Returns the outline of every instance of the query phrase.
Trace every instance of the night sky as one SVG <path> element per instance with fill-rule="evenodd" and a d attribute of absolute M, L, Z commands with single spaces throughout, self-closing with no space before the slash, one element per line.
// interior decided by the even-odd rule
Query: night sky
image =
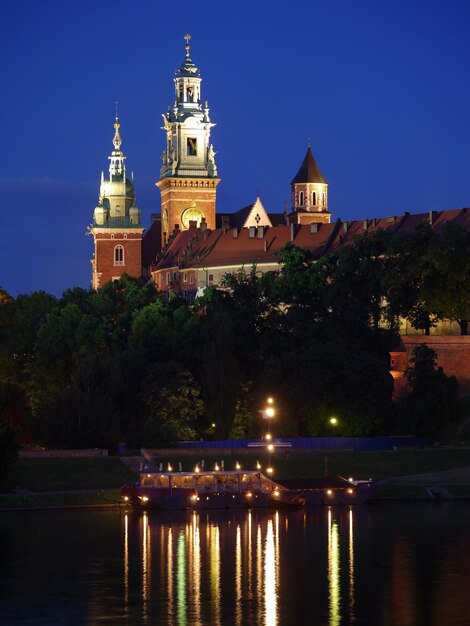
<path fill-rule="evenodd" d="M 143 212 L 144 227 L 149 225 L 149 213 L 159 211 L 159 194 L 156 187 L 164 144 L 161 115 L 173 100 L 173 74 L 184 58 L 184 33 L 191 33 L 191 56 L 203 75 L 203 99 L 208 99 L 215 127 L 211 133 L 222 183 L 218 187 L 218 211 L 234 211 L 254 201 L 258 192 L 268 212 L 281 211 L 289 195 L 289 184 L 304 157 L 308 139 L 320 168 L 329 183 L 329 204 L 334 218 L 351 219 L 470 206 L 470 1 L 464 0 L 431 1 L 318 0 L 190 1 L 168 2 L 140 0 L 129 2 L 46 0 L 42 2 L 17 0 L 3 5 L 0 23 L 0 61 L 2 81 L 0 183 L 0 285 L 14 296 L 40 289 L 59 295 L 70 286 L 90 287 L 92 238 L 85 234 L 97 202 L 101 169 L 107 170 L 112 143 L 115 101 L 119 101 L 121 130 L 128 171 L 135 171 L 137 202 Z"/>

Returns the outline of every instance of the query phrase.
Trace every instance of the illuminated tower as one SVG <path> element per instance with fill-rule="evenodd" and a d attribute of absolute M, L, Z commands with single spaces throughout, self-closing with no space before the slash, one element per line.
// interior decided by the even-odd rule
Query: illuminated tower
<path fill-rule="evenodd" d="M 296 175 L 291 183 L 291 200 L 292 212 L 289 217 L 291 222 L 302 224 L 308 224 L 314 222 L 330 223 L 331 218 L 331 214 L 328 210 L 328 183 L 321 173 L 311 151 L 310 146 L 308 146 L 306 155 Z"/>
<path fill-rule="evenodd" d="M 185 58 L 175 75 L 175 99 L 173 105 L 163 117 L 166 140 L 166 147 L 162 155 L 162 163 L 159 180 L 156 184 L 161 191 L 162 246 L 166 243 L 170 234 L 176 229 L 188 229 L 190 220 L 199 223 L 204 217 L 208 228 L 215 229 L 216 195 L 216 187 L 220 180 L 217 176 L 214 150 L 210 141 L 210 132 L 214 124 L 210 121 L 208 102 L 202 107 L 201 84 L 202 80 L 200 73 L 190 57 L 190 35 L 186 35 Z"/>
<path fill-rule="evenodd" d="M 126 178 L 125 156 L 121 150 L 122 141 L 119 130 L 120 126 L 117 113 L 114 126 L 115 130 L 113 141 L 114 149 L 109 157 L 109 179 L 105 177 L 102 171 L 98 206 L 94 209 L 94 219 L 90 231 L 94 239 L 94 256 L 92 260 L 92 286 L 95 290 L 108 281 L 117 279 L 124 273 L 139 278 L 142 274 L 141 250 L 143 229 L 141 225 L 141 212 L 135 203 L 134 181 L 133 172 L 130 180 Z"/>

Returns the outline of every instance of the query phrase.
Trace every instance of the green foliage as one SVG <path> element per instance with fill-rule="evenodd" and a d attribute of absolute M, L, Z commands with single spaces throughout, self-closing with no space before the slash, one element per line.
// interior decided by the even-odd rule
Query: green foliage
<path fill-rule="evenodd" d="M 191 440 L 195 438 L 204 410 L 199 389 L 192 375 L 176 362 L 154 365 L 144 382 L 144 400 L 145 420 L 143 428 L 143 439 L 146 447 L 157 447 L 162 445 L 171 444 L 179 440 Z"/>
<path fill-rule="evenodd" d="M 18 432 L 5 422 L 0 422 L 0 481 L 6 478 L 12 466 L 18 457 L 19 447 Z"/>

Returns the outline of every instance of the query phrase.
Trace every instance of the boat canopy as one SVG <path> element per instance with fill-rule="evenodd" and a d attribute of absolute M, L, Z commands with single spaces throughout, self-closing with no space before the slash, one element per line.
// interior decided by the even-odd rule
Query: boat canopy
<path fill-rule="evenodd" d="M 233 470 L 229 471 L 189 472 L 161 472 L 140 474 L 140 484 L 144 487 L 182 489 L 194 489 L 199 493 L 228 491 L 226 492 L 262 491 L 266 492 L 285 489 L 258 471 Z"/>

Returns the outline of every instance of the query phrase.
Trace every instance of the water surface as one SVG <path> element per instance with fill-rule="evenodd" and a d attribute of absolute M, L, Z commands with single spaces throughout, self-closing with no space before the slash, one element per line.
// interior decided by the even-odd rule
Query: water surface
<path fill-rule="evenodd" d="M 465 626 L 470 624 L 470 505 L 440 505 L 410 505 L 316 508 L 302 510 L 177 513 L 72 512 L 3 514 L 0 518 L 0 625 L 173 625 L 177 626 L 248 625 L 278 626 L 291 625 L 339 626 L 348 624 L 374 626 Z"/>

